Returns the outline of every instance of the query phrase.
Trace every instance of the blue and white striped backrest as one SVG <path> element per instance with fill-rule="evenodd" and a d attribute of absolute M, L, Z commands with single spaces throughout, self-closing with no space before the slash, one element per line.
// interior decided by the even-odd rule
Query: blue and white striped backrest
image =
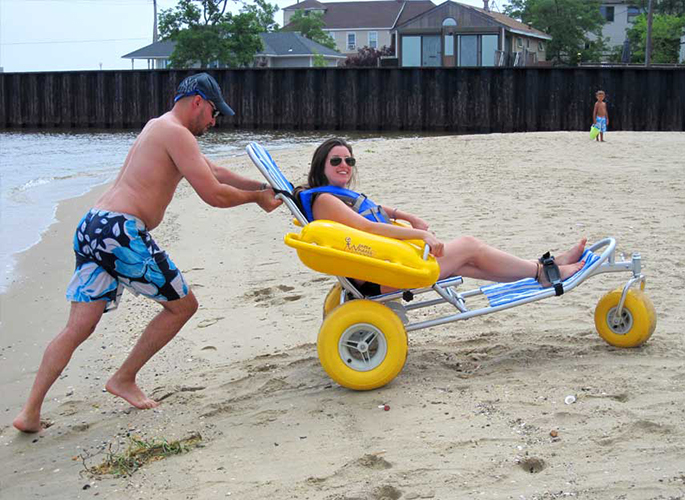
<path fill-rule="evenodd" d="M 250 157 L 258 168 L 273 187 L 279 190 L 288 192 L 292 195 L 294 193 L 292 184 L 288 181 L 275 162 L 267 150 L 262 146 L 255 142 L 250 142 L 246 148 Z"/>
<path fill-rule="evenodd" d="M 303 226 L 307 224 L 307 220 L 295 202 L 293 185 L 288 181 L 266 149 L 256 142 L 250 142 L 246 148 L 248 154 L 253 162 L 264 176 L 274 190 L 290 194 L 289 196 L 279 195 L 282 199 L 293 215 Z"/>

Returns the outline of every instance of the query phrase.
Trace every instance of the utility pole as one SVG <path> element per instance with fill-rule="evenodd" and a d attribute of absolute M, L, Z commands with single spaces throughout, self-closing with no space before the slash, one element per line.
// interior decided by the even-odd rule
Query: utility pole
<path fill-rule="evenodd" d="M 648 7 L 647 32 L 646 44 L 645 65 L 647 67 L 649 67 L 651 63 L 652 36 L 653 7 L 653 0 L 649 0 Z"/>
<path fill-rule="evenodd" d="M 154 43 L 158 42 L 158 38 L 157 11 L 157 0 L 153 0 L 154 13 L 153 30 L 153 43 Z"/>
<path fill-rule="evenodd" d="M 154 17 L 153 26 L 153 43 L 157 43 L 158 41 L 158 36 L 157 13 L 157 0 L 153 0 Z M 153 64 L 153 69 L 157 69 L 157 61 L 155 60 Z"/>

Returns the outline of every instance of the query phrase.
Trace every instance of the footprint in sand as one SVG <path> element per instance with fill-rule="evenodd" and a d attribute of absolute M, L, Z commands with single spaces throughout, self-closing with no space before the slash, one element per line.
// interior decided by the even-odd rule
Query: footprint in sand
<path fill-rule="evenodd" d="M 273 287 L 267 287 L 243 294 L 245 299 L 253 301 L 262 306 L 277 305 L 298 300 L 303 297 L 300 295 L 291 295 L 278 297 L 279 292 L 289 292 L 295 289 L 294 287 L 285 285 L 280 285 Z"/>
<path fill-rule="evenodd" d="M 202 320 L 198 323 L 197 327 L 200 328 L 205 328 L 211 326 L 215 324 L 221 320 L 225 318 L 223 317 L 216 317 L 218 318 L 213 318 Z"/>

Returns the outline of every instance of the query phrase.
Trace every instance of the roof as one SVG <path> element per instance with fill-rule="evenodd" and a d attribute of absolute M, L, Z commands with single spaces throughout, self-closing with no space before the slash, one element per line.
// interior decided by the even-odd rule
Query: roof
<path fill-rule="evenodd" d="M 325 56 L 345 58 L 345 56 L 336 51 L 310 40 L 298 33 L 292 32 L 280 32 L 276 33 L 260 33 L 264 47 L 256 56 L 284 56 L 320 54 Z M 169 59 L 177 42 L 167 40 L 165 41 L 154 43 L 123 56 L 121 58 L 136 59 Z"/>
<path fill-rule="evenodd" d="M 544 32 L 531 27 L 526 24 L 516 20 L 499 12 L 487 11 L 481 8 L 448 0 L 447 1 L 429 10 L 427 10 L 411 17 L 401 16 L 404 18 L 398 23 L 398 27 L 402 24 L 406 24 L 411 21 L 415 20 L 428 12 L 442 8 L 448 4 L 455 4 L 462 8 L 472 9 L 483 15 L 487 16 L 511 31 L 527 36 L 550 40 L 553 38 Z"/>
<path fill-rule="evenodd" d="M 467 6 L 480 12 L 492 18 L 496 21 L 517 32 L 530 36 L 552 40 L 551 36 L 544 32 L 531 27 L 524 23 L 498 12 L 486 11 L 481 8 L 471 6 Z"/>
<path fill-rule="evenodd" d="M 287 7 L 283 8 L 283 10 L 296 10 L 317 9 L 321 9 L 325 8 L 324 5 L 316 0 L 305 0 L 305 1 L 294 4 Z"/>
<path fill-rule="evenodd" d="M 323 20 L 325 24 L 324 30 L 347 29 L 393 28 L 398 19 L 407 19 L 414 17 L 435 7 L 434 3 L 429 0 L 413 0 L 409 1 L 391 0 L 358 1 L 344 2 L 330 2 L 322 3 L 315 0 L 304 0 L 306 1 L 284 8 L 290 10 L 324 9 Z"/>
<path fill-rule="evenodd" d="M 285 56 L 283 55 L 305 55 L 318 54 L 331 56 L 346 57 L 339 52 L 324 46 L 309 39 L 298 33 L 292 32 L 279 32 L 277 33 L 262 33 L 262 39 L 264 43 L 264 49 L 257 55 Z"/>
<path fill-rule="evenodd" d="M 121 58 L 138 59 L 159 59 L 157 58 L 165 59 L 170 57 L 175 47 L 175 42 L 168 40 L 166 41 L 156 42 L 125 55 Z"/>

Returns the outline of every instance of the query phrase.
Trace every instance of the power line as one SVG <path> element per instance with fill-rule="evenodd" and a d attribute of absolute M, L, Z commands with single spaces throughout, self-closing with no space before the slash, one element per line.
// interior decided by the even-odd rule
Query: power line
<path fill-rule="evenodd" d="M 79 43 L 90 43 L 107 42 L 128 41 L 132 41 L 149 40 L 149 37 L 140 37 L 138 38 L 105 39 L 85 40 L 76 40 L 54 41 L 45 41 L 23 42 L 18 42 L 0 43 L 0 45 L 8 46 L 13 45 L 29 45 L 52 44 Z"/>

